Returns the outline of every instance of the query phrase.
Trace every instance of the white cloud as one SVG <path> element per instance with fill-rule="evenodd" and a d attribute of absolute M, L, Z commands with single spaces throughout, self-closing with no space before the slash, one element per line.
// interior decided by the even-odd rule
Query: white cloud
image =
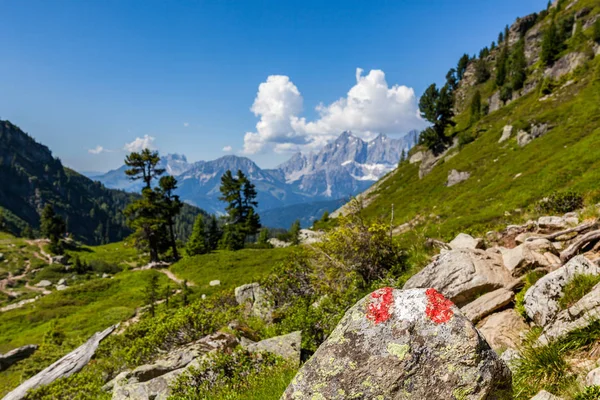
<path fill-rule="evenodd" d="M 361 68 L 356 69 L 356 84 L 348 91 L 347 95 L 328 105 L 320 104 L 315 108 L 319 116 L 315 121 L 309 121 L 298 115 L 302 112 L 303 99 L 298 89 L 288 77 L 279 75 L 268 77 L 267 81 L 260 84 L 256 98 L 251 109 L 260 119 L 256 126 L 256 132 L 246 132 L 244 139 L 244 152 L 250 154 L 259 152 L 267 148 L 272 148 L 278 152 L 285 152 L 311 149 L 320 147 L 336 137 L 343 131 L 349 130 L 358 135 L 368 139 L 379 133 L 404 133 L 410 130 L 423 128 L 427 125 L 418 115 L 417 99 L 412 88 L 399 85 L 388 86 L 384 72 L 380 70 L 371 70 L 365 77 Z"/>
<path fill-rule="evenodd" d="M 99 145 L 92 149 L 87 150 L 89 151 L 87 152 L 91 154 L 97 154 L 95 155 L 105 152 L 109 151 L 103 148 L 104 147 Z"/>
<path fill-rule="evenodd" d="M 185 122 L 184 121 L 183 126 L 187 128 L 188 126 L 189 128 L 189 122 Z"/>
<path fill-rule="evenodd" d="M 146 134 L 143 138 L 137 137 L 134 141 L 125 144 L 123 149 L 129 152 L 138 152 L 146 148 L 153 150 L 155 149 L 154 143 L 155 137 L 150 136 Z"/>
<path fill-rule="evenodd" d="M 232 147 L 233 146 L 227 146 L 223 147 L 222 151 L 227 152 L 231 152 L 233 150 Z"/>

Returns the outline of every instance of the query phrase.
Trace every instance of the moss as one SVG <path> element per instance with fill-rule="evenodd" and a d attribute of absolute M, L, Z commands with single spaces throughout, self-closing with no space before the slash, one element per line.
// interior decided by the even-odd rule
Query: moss
<path fill-rule="evenodd" d="M 387 347 L 387 351 L 401 360 L 403 360 L 410 349 L 410 347 L 408 344 L 404 344 L 388 343 Z"/>

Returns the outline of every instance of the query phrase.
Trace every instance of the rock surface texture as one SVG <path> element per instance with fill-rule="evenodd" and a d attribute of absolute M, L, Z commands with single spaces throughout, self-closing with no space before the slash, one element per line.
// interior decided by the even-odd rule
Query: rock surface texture
<path fill-rule="evenodd" d="M 556 396 L 544 390 L 543 390 L 531 399 L 532 400 L 562 400 L 562 398 Z"/>
<path fill-rule="evenodd" d="M 583 256 L 577 256 L 571 260 L 565 265 L 538 280 L 526 293 L 524 299 L 524 305 L 527 315 L 538 325 L 543 327 L 550 323 L 558 313 L 560 311 L 558 302 L 562 295 L 564 287 L 577 275 L 584 274 L 589 274 L 596 275 L 600 274 L 600 267 L 593 263 Z"/>
<path fill-rule="evenodd" d="M 475 323 L 494 312 L 510 304 L 514 298 L 514 293 L 510 290 L 501 288 L 480 297 L 460 309 L 466 317 L 471 321 Z"/>
<path fill-rule="evenodd" d="M 52 383 L 57 379 L 70 376 L 80 371 L 90 360 L 93 356 L 100 342 L 114 331 L 118 325 L 114 325 L 101 332 L 95 333 L 87 342 L 23 383 L 14 390 L 6 395 L 2 400 L 18 400 L 23 398 L 29 390 Z"/>
<path fill-rule="evenodd" d="M 551 257 L 557 252 L 553 244 L 548 239 L 539 239 L 529 240 L 512 249 L 507 249 L 502 252 L 502 256 L 505 267 L 509 270 L 514 277 L 519 277 L 528 271 L 537 267 L 552 267 L 558 258 Z M 547 252 L 551 256 L 546 256 Z"/>
<path fill-rule="evenodd" d="M 449 251 L 438 258 L 406 282 L 404 289 L 423 288 L 433 287 L 459 306 L 463 306 L 473 300 L 479 295 L 509 285 L 512 281 L 510 274 L 503 264 L 500 255 L 476 249 L 460 249 Z"/>
<path fill-rule="evenodd" d="M 235 297 L 238 304 L 247 306 L 249 311 L 254 315 L 266 321 L 270 321 L 272 318 L 272 310 L 267 299 L 267 292 L 261 287 L 259 283 L 251 283 L 235 288 Z"/>
<path fill-rule="evenodd" d="M 319 348 L 313 356 L 300 370 L 283 395 L 281 399 L 348 399 L 352 398 L 373 399 L 505 399 L 511 396 L 511 374 L 507 366 L 501 361 L 472 324 L 462 314 L 459 309 L 434 289 L 397 290 L 390 288 L 382 288 L 365 297 L 349 310 L 327 340 Z"/>
<path fill-rule="evenodd" d="M 259 342 L 243 344 L 244 348 L 251 352 L 260 352 L 264 351 L 278 355 L 297 364 L 300 364 L 301 346 L 301 331 L 297 331 L 289 334 L 266 339 Z"/>
<path fill-rule="evenodd" d="M 17 362 L 27 358 L 33 354 L 37 350 L 38 346 L 36 345 L 27 345 L 12 350 L 4 354 L 0 354 L 0 372 L 8 368 Z"/>
<path fill-rule="evenodd" d="M 450 187 L 455 185 L 466 180 L 471 176 L 470 172 L 463 171 L 463 172 L 454 169 L 450 171 L 449 170 L 447 182 L 446 186 Z"/>
<path fill-rule="evenodd" d="M 512 308 L 504 311 L 490 315 L 477 324 L 478 329 L 485 338 L 489 344 L 494 350 L 501 351 L 507 349 L 516 349 L 521 342 L 521 333 L 529 328 L 520 316 Z"/>
<path fill-rule="evenodd" d="M 478 249 L 483 248 L 484 243 L 482 239 L 478 238 L 474 238 L 466 233 L 460 233 L 448 244 L 452 250 L 461 249 Z"/>

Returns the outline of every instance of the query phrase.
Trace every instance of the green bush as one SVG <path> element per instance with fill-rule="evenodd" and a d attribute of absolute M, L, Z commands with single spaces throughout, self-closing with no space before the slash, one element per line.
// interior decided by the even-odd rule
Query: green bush
<path fill-rule="evenodd" d="M 95 273 L 100 274 L 115 274 L 122 271 L 123 268 L 116 264 L 107 262 L 102 260 L 93 260 L 89 262 L 89 266 Z"/>
<path fill-rule="evenodd" d="M 474 135 L 469 131 L 465 131 L 458 134 L 458 141 L 459 145 L 461 148 L 470 143 L 474 141 L 475 139 Z"/>
<path fill-rule="evenodd" d="M 583 391 L 575 395 L 574 400 L 596 400 L 600 399 L 600 386 L 586 386 Z"/>
<path fill-rule="evenodd" d="M 590 292 L 594 286 L 600 282 L 600 276 L 596 275 L 578 274 L 564 287 L 563 296 L 559 300 L 559 305 L 562 310 L 568 308 L 574 304 L 584 296 Z"/>
<path fill-rule="evenodd" d="M 572 191 L 567 191 L 565 192 L 554 192 L 547 198 L 539 202 L 539 210 L 543 213 L 565 213 L 574 211 L 583 207 L 584 203 L 583 196 L 576 192 Z"/>

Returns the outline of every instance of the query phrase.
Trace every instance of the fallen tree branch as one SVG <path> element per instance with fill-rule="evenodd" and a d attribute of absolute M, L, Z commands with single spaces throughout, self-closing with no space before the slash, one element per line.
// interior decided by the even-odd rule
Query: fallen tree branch
<path fill-rule="evenodd" d="M 547 235 L 532 237 L 527 238 L 526 241 L 530 241 L 538 239 L 543 239 L 552 240 L 564 235 L 575 232 L 580 233 L 587 230 L 597 227 L 597 220 L 592 222 L 588 222 L 566 230 Z"/>
<path fill-rule="evenodd" d="M 588 233 L 584 235 L 576 241 L 570 245 L 567 249 L 560 253 L 560 258 L 563 263 L 567 262 L 569 260 L 577 254 L 582 247 L 589 243 L 600 239 L 600 230 L 596 230 Z"/>

